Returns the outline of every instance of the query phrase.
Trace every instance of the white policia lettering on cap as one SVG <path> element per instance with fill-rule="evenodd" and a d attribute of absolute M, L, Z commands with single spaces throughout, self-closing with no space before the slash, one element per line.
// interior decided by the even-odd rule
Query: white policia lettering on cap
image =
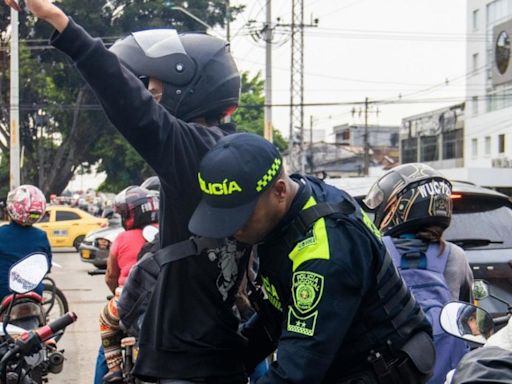
<path fill-rule="evenodd" d="M 207 194 L 214 195 L 230 195 L 236 192 L 242 192 L 242 188 L 238 184 L 236 181 L 229 181 L 226 179 L 221 183 L 214 183 L 206 182 L 201 176 L 199 172 L 198 177 L 200 187 L 203 192 Z"/>

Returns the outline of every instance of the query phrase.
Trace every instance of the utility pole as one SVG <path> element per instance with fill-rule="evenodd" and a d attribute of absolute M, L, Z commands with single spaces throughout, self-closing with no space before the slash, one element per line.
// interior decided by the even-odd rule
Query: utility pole
<path fill-rule="evenodd" d="M 229 44 L 231 41 L 230 21 L 231 16 L 230 11 L 230 0 L 226 0 L 226 39 Z"/>
<path fill-rule="evenodd" d="M 19 118 L 19 52 L 18 29 L 18 12 L 11 8 L 11 30 L 10 53 L 10 189 L 12 190 L 20 185 L 20 151 Z"/>
<path fill-rule="evenodd" d="M 264 137 L 271 142 L 273 141 L 272 118 L 272 35 L 273 31 L 271 23 L 271 0 L 266 0 L 266 23 L 264 29 L 265 51 L 265 98 L 264 121 Z"/>
<path fill-rule="evenodd" d="M 364 121 L 364 165 L 363 172 L 364 176 L 368 176 L 369 172 L 369 152 L 368 131 L 368 97 L 365 98 Z"/>
<path fill-rule="evenodd" d="M 304 25 L 304 0 L 292 0 L 291 48 L 291 66 L 290 89 L 290 121 L 289 138 L 290 166 L 292 172 L 297 171 L 304 174 L 305 168 L 304 139 L 304 27 L 316 27 L 319 21 L 315 19 L 313 24 Z M 298 146 L 298 151 L 296 151 L 295 132 L 297 128 L 299 129 Z"/>
<path fill-rule="evenodd" d="M 310 139 L 309 147 L 310 167 L 310 174 L 313 174 L 314 170 L 314 162 L 313 143 L 313 117 L 314 116 L 310 115 Z"/>
<path fill-rule="evenodd" d="M 368 176 L 369 172 L 370 154 L 369 132 L 368 115 L 371 113 L 375 113 L 378 117 L 380 112 L 377 106 L 375 110 L 370 109 L 377 104 L 374 102 L 370 102 L 367 96 L 364 102 L 364 112 L 360 106 L 357 111 L 355 107 L 352 110 L 352 114 L 353 118 L 357 113 L 360 118 L 363 113 L 364 115 L 364 124 L 363 126 L 364 132 L 362 136 L 363 138 L 363 163 L 362 172 L 364 176 Z M 361 128 L 361 123 L 356 126 Z"/>

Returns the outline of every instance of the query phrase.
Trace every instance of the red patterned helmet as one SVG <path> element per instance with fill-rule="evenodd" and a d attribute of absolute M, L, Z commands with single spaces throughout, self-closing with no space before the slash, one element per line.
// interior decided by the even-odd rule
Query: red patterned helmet
<path fill-rule="evenodd" d="M 8 194 L 7 199 L 7 206 L 6 206 L 8 214 L 12 221 L 25 226 L 29 226 L 39 221 L 45 212 L 46 208 L 46 200 L 44 195 L 41 190 L 34 186 L 30 185 L 23 185 L 16 188 Z"/>

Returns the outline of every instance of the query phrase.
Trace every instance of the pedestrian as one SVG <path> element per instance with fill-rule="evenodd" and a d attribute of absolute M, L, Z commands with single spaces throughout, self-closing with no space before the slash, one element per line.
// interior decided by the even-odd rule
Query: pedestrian
<path fill-rule="evenodd" d="M 48 265 L 51 265 L 52 257 L 51 249 L 47 235 L 43 230 L 33 226 L 36 223 L 44 216 L 46 209 L 46 200 L 44 195 L 40 189 L 31 185 L 21 185 L 8 193 L 6 201 L 6 209 L 10 222 L 7 224 L 0 226 L 0 299 L 12 293 L 9 288 L 9 271 L 12 265 L 33 253 L 43 253 L 48 259 Z M 34 291 L 41 295 L 43 290 L 42 282 Z"/>
<path fill-rule="evenodd" d="M 173 30 L 153 30 L 134 33 L 107 50 L 99 39 L 94 39 L 59 8 L 47 0 L 25 0 L 26 4 L 34 16 L 44 20 L 56 29 L 50 43 L 69 56 L 97 96 L 110 120 L 153 169 L 161 181 L 160 234 L 162 248 L 185 241 L 191 236 L 187 224 L 202 195 L 196 181 L 200 159 L 221 138 L 236 131 L 232 124 L 221 124 L 221 120 L 232 113 L 238 105 L 240 89 L 240 76 L 226 42 L 205 34 L 194 33 L 178 34 Z M 245 384 L 247 374 L 241 355 L 246 342 L 238 330 L 239 320 L 233 310 L 234 301 L 250 252 L 249 248 L 232 240 L 227 240 L 217 247 L 167 265 L 160 272 L 142 325 L 139 342 L 140 353 L 134 371 L 139 377 L 169 383 L 176 381 Z M 16 0 L 3 0 L 10 6 L 19 10 Z"/>
<path fill-rule="evenodd" d="M 277 359 L 257 384 L 298 383 L 424 383 L 430 376 L 435 360 L 430 324 L 396 270 L 381 240 L 379 231 L 348 194 L 315 178 L 286 174 L 281 156 L 275 146 L 257 135 L 241 133 L 228 136 L 219 141 L 202 160 L 198 177 L 203 196 L 189 223 L 190 230 L 198 235 L 216 238 L 234 236 L 238 241 L 256 245 L 259 262 L 258 280 L 265 290 L 267 300 L 260 300 L 259 313 L 248 322 L 242 332 L 247 338 L 246 363 L 250 368 L 277 347 Z"/>
<path fill-rule="evenodd" d="M 471 294 L 473 275 L 463 249 L 443 239 L 443 234 L 450 223 L 452 214 L 451 183 L 439 172 L 426 164 L 418 163 L 411 163 L 395 167 L 376 181 L 365 198 L 364 203 L 375 212 L 374 222 L 384 236 L 383 241 L 396 266 L 432 325 L 437 358 L 434 373 L 429 384 L 443 384 L 447 373 L 456 367 L 460 360 L 469 350 L 464 342 L 443 331 L 439 320 L 442 307 L 450 301 L 457 300 L 471 302 Z"/>

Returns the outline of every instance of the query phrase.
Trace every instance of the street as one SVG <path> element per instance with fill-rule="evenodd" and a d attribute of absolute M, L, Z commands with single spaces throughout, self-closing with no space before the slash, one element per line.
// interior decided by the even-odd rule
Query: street
<path fill-rule="evenodd" d="M 78 319 L 76 323 L 68 327 L 65 334 L 59 343 L 59 348 L 64 348 L 66 360 L 63 371 L 58 375 L 49 374 L 49 383 L 76 384 L 91 384 L 93 380 L 94 369 L 97 353 L 100 343 L 98 318 L 100 311 L 106 302 L 106 297 L 109 293 L 108 289 L 105 284 L 103 275 L 89 276 L 86 271 L 94 269 L 94 265 L 81 262 L 78 253 L 70 248 L 53 250 L 53 261 L 63 268 L 53 267 L 51 277 L 55 279 L 57 285 L 64 293 L 68 301 L 70 310 L 77 313 Z"/>

